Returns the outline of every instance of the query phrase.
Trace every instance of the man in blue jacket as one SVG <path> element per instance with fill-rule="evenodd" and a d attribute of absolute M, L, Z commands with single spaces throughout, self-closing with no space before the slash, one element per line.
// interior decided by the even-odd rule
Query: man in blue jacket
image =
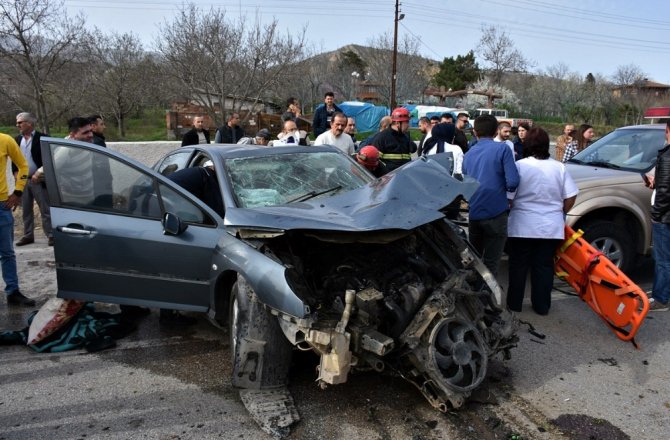
<path fill-rule="evenodd" d="M 469 201 L 469 240 L 480 254 L 484 263 L 494 276 L 497 276 L 499 262 L 501 258 L 507 236 L 507 227 L 510 204 L 508 199 L 512 199 L 520 180 L 518 172 L 511 149 L 504 143 L 492 140 L 496 136 L 498 123 L 496 118 L 491 115 L 483 115 L 476 118 L 474 124 L 474 130 L 479 140 L 464 156 L 462 169 L 464 174 L 473 177 L 481 184 Z"/>

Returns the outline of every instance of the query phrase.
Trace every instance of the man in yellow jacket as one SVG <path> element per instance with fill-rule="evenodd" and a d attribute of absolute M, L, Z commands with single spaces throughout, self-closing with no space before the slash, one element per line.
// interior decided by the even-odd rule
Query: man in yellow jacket
<path fill-rule="evenodd" d="M 5 290 L 8 305 L 35 306 L 35 301 L 24 296 L 19 289 L 16 259 L 13 246 L 14 238 L 14 225 L 13 210 L 20 205 L 22 193 L 28 178 L 28 164 L 15 140 L 11 136 L 0 133 L 0 264 L 2 272 L 2 277 L 6 285 Z M 11 171 L 11 162 L 17 166 L 18 172 L 15 178 Z"/>

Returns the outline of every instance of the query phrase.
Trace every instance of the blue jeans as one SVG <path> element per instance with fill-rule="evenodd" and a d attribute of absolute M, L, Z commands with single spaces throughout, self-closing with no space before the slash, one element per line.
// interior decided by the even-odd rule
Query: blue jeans
<path fill-rule="evenodd" d="M 12 214 L 12 210 L 5 207 L 4 202 L 0 202 L 0 263 L 2 271 L 2 277 L 6 285 L 5 289 L 5 293 L 10 294 L 19 290 L 16 259 L 13 245 L 14 237 L 14 219 Z"/>
<path fill-rule="evenodd" d="M 653 283 L 652 296 L 655 300 L 665 304 L 670 300 L 670 224 L 660 223 L 652 223 L 653 241 L 653 253 L 655 261 L 655 267 Z"/>

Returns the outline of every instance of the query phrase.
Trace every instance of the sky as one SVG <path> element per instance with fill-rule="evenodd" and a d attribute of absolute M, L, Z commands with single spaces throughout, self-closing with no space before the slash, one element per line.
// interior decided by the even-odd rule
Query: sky
<path fill-rule="evenodd" d="M 423 56 L 439 61 L 475 50 L 482 34 L 482 26 L 496 25 L 507 33 L 519 51 L 534 64 L 532 72 L 543 71 L 562 62 L 570 71 L 584 76 L 590 73 L 611 77 L 619 66 L 634 64 L 651 80 L 670 85 L 670 24 L 670 0 L 563 0 L 559 2 L 547 0 L 402 0 L 400 10 L 404 17 L 398 24 L 399 40 L 406 34 L 421 39 L 420 51 Z M 394 30 L 395 0 L 229 0 L 212 1 L 202 0 L 196 3 L 203 12 L 213 7 L 223 9 L 231 19 L 244 15 L 251 20 L 258 14 L 263 21 L 278 20 L 280 26 L 295 34 L 306 26 L 308 43 L 315 49 L 330 51 L 349 44 L 367 45 L 373 37 Z M 161 24 L 172 21 L 178 11 L 186 3 L 181 0 L 64 0 L 68 13 L 73 15 L 81 11 L 85 15 L 89 27 L 96 27 L 105 32 L 132 33 L 139 37 L 146 49 L 151 50 L 159 34 Z M 476 56 L 481 68 L 487 64 Z"/>

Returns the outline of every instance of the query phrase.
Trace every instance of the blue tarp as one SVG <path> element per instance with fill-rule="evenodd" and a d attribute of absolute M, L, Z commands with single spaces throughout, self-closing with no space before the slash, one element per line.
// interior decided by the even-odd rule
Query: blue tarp
<path fill-rule="evenodd" d="M 382 106 L 376 106 L 370 103 L 354 101 L 350 101 L 337 104 L 348 117 L 352 117 L 355 119 L 358 133 L 371 131 L 376 132 L 379 128 L 379 123 L 382 117 L 389 115 L 390 113 L 389 108 Z"/>

